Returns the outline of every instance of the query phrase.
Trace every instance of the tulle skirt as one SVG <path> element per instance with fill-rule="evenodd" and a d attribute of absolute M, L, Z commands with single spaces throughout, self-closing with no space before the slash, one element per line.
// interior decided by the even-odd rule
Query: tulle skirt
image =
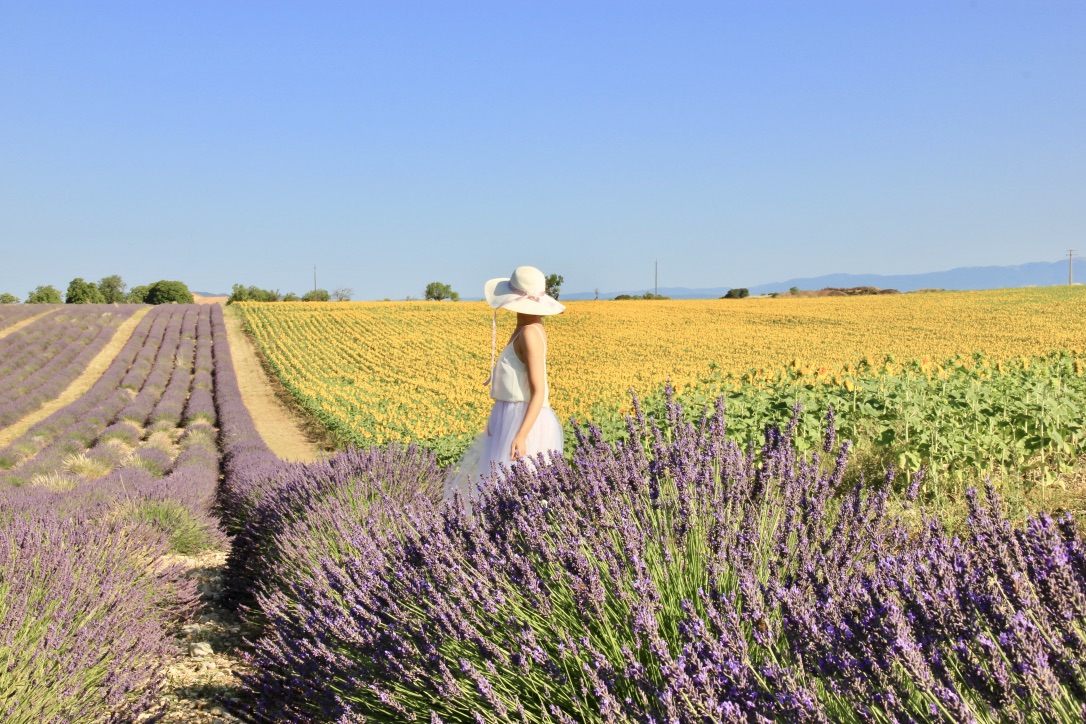
<path fill-rule="evenodd" d="M 489 478 L 498 465 L 504 465 L 507 470 L 511 465 L 510 451 L 528 406 L 528 402 L 495 401 L 486 427 L 467 449 L 458 464 L 450 469 L 444 488 L 444 499 L 451 499 L 457 490 L 465 501 Z M 561 424 L 551 407 L 543 407 L 527 436 L 527 458 L 533 458 L 539 453 L 553 453 L 560 456 L 563 445 L 563 432 Z"/>

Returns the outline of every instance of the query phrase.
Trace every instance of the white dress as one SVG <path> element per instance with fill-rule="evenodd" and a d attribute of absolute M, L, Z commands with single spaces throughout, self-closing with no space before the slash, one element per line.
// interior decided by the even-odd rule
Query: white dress
<path fill-rule="evenodd" d="M 444 488 L 444 499 L 451 499 L 457 490 L 466 502 L 470 493 L 475 493 L 482 482 L 501 470 L 497 465 L 504 465 L 507 470 L 513 464 L 510 455 L 512 445 L 528 407 L 531 396 L 531 388 L 526 364 L 517 357 L 513 343 L 517 335 L 530 328 L 542 337 L 544 345 L 544 404 L 525 441 L 527 457 L 533 460 L 538 453 L 560 455 L 563 447 L 563 432 L 561 424 L 549 403 L 549 388 L 546 384 L 546 338 L 538 327 L 529 325 L 516 332 L 497 358 L 490 380 L 491 396 L 494 402 L 486 427 L 468 448 L 457 465 L 450 470 Z"/>

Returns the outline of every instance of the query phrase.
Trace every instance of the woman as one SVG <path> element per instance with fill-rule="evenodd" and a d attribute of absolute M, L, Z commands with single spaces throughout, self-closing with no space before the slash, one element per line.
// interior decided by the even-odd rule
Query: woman
<path fill-rule="evenodd" d="M 533 459 L 539 453 L 561 453 L 563 437 L 562 426 L 549 404 L 546 364 L 547 341 L 541 317 L 563 312 L 565 307 L 547 294 L 544 274 L 534 267 L 520 266 L 507 278 L 492 279 L 483 287 L 486 300 L 493 309 L 505 309 L 517 313 L 517 325 L 507 344 L 495 360 L 496 311 L 492 329 L 492 372 L 487 382 L 494 402 L 485 430 L 472 444 L 446 482 L 445 497 L 450 499 L 457 490 L 466 499 L 481 479 L 521 458 Z"/>

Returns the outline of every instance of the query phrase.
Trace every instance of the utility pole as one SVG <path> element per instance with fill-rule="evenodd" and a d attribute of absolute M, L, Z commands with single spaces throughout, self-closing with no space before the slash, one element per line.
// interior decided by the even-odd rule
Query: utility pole
<path fill-rule="evenodd" d="M 1074 250 L 1068 250 L 1069 266 L 1069 286 L 1073 285 L 1073 258 Z"/>
<path fill-rule="evenodd" d="M 655 295 L 659 297 L 658 280 L 658 259 L 655 262 L 655 275 L 654 277 Z"/>
<path fill-rule="evenodd" d="M 314 281 L 314 292 L 318 291 L 317 290 L 317 279 L 316 270 L 316 266 L 315 264 L 313 269 Z"/>

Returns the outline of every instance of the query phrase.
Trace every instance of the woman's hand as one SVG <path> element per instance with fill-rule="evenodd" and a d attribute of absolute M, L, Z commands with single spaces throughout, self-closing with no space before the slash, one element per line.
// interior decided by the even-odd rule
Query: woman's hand
<path fill-rule="evenodd" d="M 513 461 L 520 458 L 527 454 L 527 448 L 526 435 L 518 435 L 514 440 L 511 447 L 510 456 Z"/>

